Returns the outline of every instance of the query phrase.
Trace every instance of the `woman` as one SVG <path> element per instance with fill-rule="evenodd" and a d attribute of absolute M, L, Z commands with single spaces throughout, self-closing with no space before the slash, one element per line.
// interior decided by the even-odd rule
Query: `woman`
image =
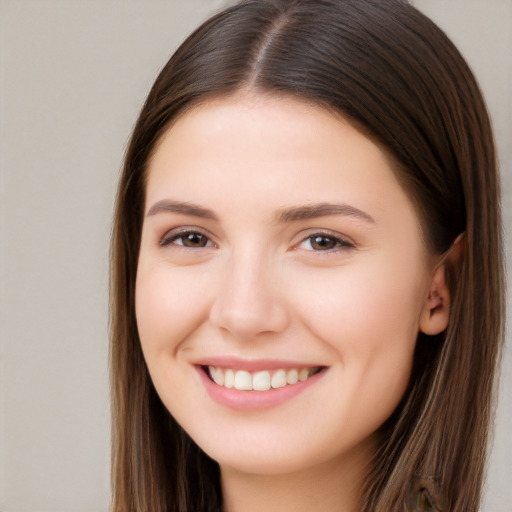
<path fill-rule="evenodd" d="M 403 0 L 257 0 L 241 2 L 208 20 L 181 45 L 156 80 L 133 132 L 120 184 L 114 225 L 112 278 L 113 510 L 239 511 L 264 510 L 425 510 L 476 511 L 479 504 L 496 363 L 502 339 L 503 299 L 499 186 L 490 124 L 478 86 L 460 54 L 436 26 Z"/>

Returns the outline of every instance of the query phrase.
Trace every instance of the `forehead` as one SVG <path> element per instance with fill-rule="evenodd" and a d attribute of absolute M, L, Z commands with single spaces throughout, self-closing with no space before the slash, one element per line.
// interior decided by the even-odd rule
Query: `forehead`
<path fill-rule="evenodd" d="M 193 106 L 173 120 L 153 148 L 147 167 L 150 172 L 169 165 L 186 155 L 193 144 L 195 150 L 191 156 L 199 161 L 207 151 L 210 158 L 216 155 L 220 158 L 228 155 L 232 158 L 238 156 L 248 164 L 254 155 L 260 163 L 277 157 L 283 160 L 287 154 L 290 159 L 295 155 L 306 156 L 309 150 L 310 155 L 319 150 L 314 158 L 322 160 L 322 155 L 332 156 L 333 151 L 348 157 L 357 151 L 346 151 L 355 144 L 366 155 L 372 154 L 390 168 L 394 167 L 392 157 L 351 122 L 331 110 L 290 96 L 247 93 L 217 98 Z"/>
<path fill-rule="evenodd" d="M 230 214 L 251 207 L 255 211 L 262 206 L 275 209 L 293 204 L 348 201 L 368 206 L 378 213 L 398 204 L 411 204 L 395 176 L 393 161 L 385 151 L 345 119 L 322 108 L 294 98 L 249 95 L 217 99 L 194 107 L 175 120 L 156 146 L 149 164 L 146 197 L 146 210 L 153 203 L 171 196 L 175 199 L 207 204 L 217 197 L 229 203 Z"/>

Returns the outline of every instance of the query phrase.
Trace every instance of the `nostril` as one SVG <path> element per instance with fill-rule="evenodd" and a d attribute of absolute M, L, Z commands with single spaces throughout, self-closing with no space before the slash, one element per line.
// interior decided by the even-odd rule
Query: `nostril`
<path fill-rule="evenodd" d="M 247 303 L 242 302 L 217 304 L 212 310 L 210 316 L 210 320 L 214 326 L 232 334 L 236 337 L 245 338 L 253 338 L 259 334 L 284 332 L 289 323 L 289 319 L 288 314 L 284 306 L 275 302 L 271 297 L 266 301 Z"/>

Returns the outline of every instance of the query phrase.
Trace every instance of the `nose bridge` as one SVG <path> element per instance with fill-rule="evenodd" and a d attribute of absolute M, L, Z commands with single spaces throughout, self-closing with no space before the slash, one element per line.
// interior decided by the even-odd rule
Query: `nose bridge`
<path fill-rule="evenodd" d="M 248 247 L 237 251 L 233 251 L 226 261 L 219 285 L 218 292 L 211 310 L 211 321 L 218 327 L 231 332 L 234 336 L 242 338 L 250 338 L 262 333 L 280 332 L 285 329 L 288 323 L 288 314 L 279 285 L 278 272 L 272 258 L 264 251 Z"/>

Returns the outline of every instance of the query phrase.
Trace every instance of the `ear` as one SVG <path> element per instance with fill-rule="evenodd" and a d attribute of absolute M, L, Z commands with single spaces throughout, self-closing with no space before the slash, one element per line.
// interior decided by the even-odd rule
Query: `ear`
<path fill-rule="evenodd" d="M 420 331 L 428 335 L 435 335 L 444 331 L 448 324 L 450 308 L 450 295 L 447 283 L 446 268 L 446 262 L 443 260 L 435 269 L 430 284 L 429 292 L 420 316 L 419 327 Z"/>
<path fill-rule="evenodd" d="M 462 233 L 457 238 L 450 249 L 445 253 L 438 264 L 435 268 L 430 283 L 429 292 L 420 316 L 419 326 L 419 330 L 428 335 L 437 335 L 444 331 L 448 325 L 450 314 L 450 292 L 448 284 L 448 273 L 450 270 L 458 267 L 463 256 L 464 248 L 464 237 Z"/>

